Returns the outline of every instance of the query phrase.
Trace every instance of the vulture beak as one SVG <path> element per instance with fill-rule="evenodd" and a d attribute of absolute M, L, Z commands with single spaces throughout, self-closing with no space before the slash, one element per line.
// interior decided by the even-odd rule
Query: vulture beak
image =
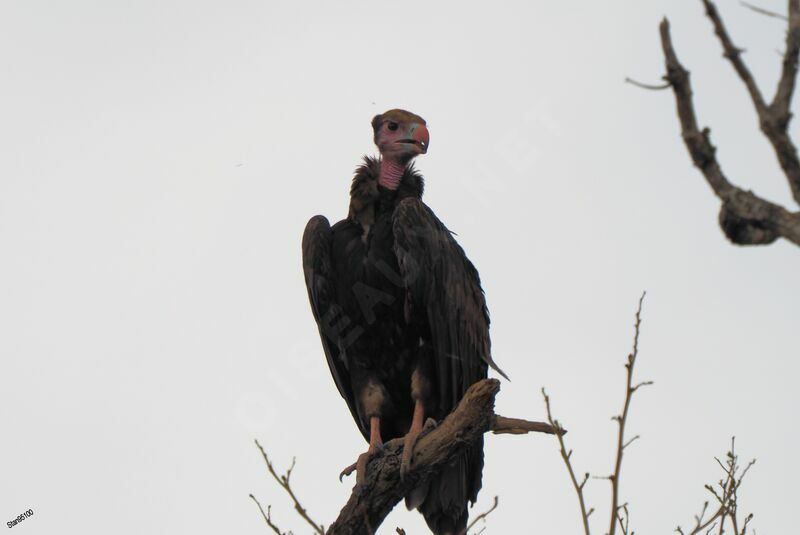
<path fill-rule="evenodd" d="M 410 125 L 409 124 L 408 136 L 400 139 L 395 142 L 406 145 L 410 145 L 414 147 L 417 154 L 424 154 L 427 152 L 429 144 L 429 131 L 425 125 L 415 123 Z"/>

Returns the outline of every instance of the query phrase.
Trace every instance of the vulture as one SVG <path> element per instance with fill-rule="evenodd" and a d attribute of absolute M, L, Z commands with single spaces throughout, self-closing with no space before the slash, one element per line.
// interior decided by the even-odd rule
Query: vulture
<path fill-rule="evenodd" d="M 304 274 L 313 315 L 317 323 L 330 372 L 359 429 L 370 446 L 342 475 L 356 471 L 357 483 L 363 482 L 368 460 L 386 440 L 405 437 L 401 474 L 407 474 L 416 440 L 428 417 L 440 422 L 456 406 L 470 385 L 486 377 L 490 366 L 505 377 L 491 358 L 488 313 L 477 270 L 447 228 L 422 200 L 424 180 L 412 163 L 415 157 L 428 151 L 429 131 L 422 117 L 399 108 L 375 116 L 371 122 L 379 157 L 365 156 L 352 181 L 348 216 L 332 226 L 321 214 L 310 219 L 305 229 L 302 244 Z M 468 502 L 474 503 L 481 486 L 483 459 L 482 437 L 436 476 L 406 496 L 406 506 L 420 510 L 433 534 L 457 534 L 467 526 Z"/>

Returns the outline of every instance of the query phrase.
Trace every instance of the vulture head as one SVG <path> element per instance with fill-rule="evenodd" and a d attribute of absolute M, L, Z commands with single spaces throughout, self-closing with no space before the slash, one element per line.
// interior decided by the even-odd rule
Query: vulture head
<path fill-rule="evenodd" d="M 392 109 L 373 118 L 372 123 L 374 134 L 374 140 L 383 158 L 396 161 L 403 164 L 420 154 L 426 154 L 429 143 L 429 134 L 425 120 L 413 113 L 400 109 Z"/>

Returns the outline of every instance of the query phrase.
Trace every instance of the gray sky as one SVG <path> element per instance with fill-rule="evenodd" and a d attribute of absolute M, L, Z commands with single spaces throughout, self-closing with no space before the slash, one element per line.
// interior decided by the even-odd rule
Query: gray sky
<path fill-rule="evenodd" d="M 759 458 L 743 488 L 742 503 L 760 533 L 785 533 L 795 526 L 799 476 L 797 419 L 799 250 L 783 242 L 763 248 L 732 248 L 716 226 L 718 203 L 690 162 L 681 141 L 671 93 L 646 92 L 623 83 L 625 76 L 656 83 L 664 72 L 656 24 L 669 14 L 678 53 L 692 72 L 700 121 L 711 126 L 722 164 L 734 182 L 787 205 L 790 195 L 739 82 L 723 59 L 699 1 L 521 2 L 404 2 L 142 1 L 138 2 L 5 0 L 0 6 L 0 373 L 0 520 L 4 523 L 31 507 L 35 514 L 13 532 L 86 534 L 267 533 L 249 491 L 262 498 L 286 530 L 309 533 L 265 470 L 252 439 L 260 439 L 281 467 L 296 454 L 295 487 L 313 516 L 328 525 L 346 500 L 353 482 L 338 483 L 336 475 L 366 447 L 328 373 L 306 297 L 300 265 L 300 238 L 307 218 L 320 212 L 335 220 L 346 215 L 349 179 L 362 154 L 373 152 L 369 122 L 375 113 L 402 106 L 427 118 L 432 150 L 417 163 L 427 179 L 426 201 L 452 230 L 480 270 L 493 320 L 494 357 L 514 380 L 503 384 L 497 411 L 510 416 L 544 419 L 540 388 L 547 386 L 557 415 L 568 428 L 576 470 L 609 475 L 616 427 L 609 417 L 620 409 L 636 299 L 647 289 L 638 376 L 656 381 L 634 401 L 628 432 L 642 435 L 625 457 L 622 500 L 629 502 L 637 533 L 670 533 L 678 522 L 687 526 L 706 498 L 702 485 L 721 476 L 712 456 L 723 455 L 734 433 L 743 456 Z M 577 505 L 552 438 L 488 437 L 480 511 L 501 495 L 486 533 L 580 533 Z M 767 93 L 775 87 L 783 23 L 750 13 L 733 1 L 719 1 L 730 28 Z M 607 525 L 608 482 L 591 481 L 588 492 L 596 534 Z M 380 532 L 421 532 L 421 516 L 397 509 Z M 785 2 L 765 0 L 761 5 L 782 10 Z"/>

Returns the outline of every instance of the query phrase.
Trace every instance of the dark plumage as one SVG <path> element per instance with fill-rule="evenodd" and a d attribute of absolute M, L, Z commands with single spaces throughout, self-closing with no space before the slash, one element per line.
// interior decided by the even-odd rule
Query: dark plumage
<path fill-rule="evenodd" d="M 366 157 L 353 178 L 349 216 L 331 227 L 324 216 L 316 216 L 308 222 L 303 239 L 303 267 L 313 314 L 319 326 L 323 347 L 334 381 L 371 449 L 359 458 L 358 475 L 366 468 L 366 461 L 383 440 L 406 436 L 406 466 L 424 418 L 443 419 L 456 405 L 470 385 L 486 377 L 489 365 L 496 369 L 490 355 L 489 318 L 477 271 L 446 227 L 421 200 L 425 181 L 410 162 L 415 155 L 427 152 L 428 132 L 423 119 L 404 110 L 391 110 L 373 119 L 375 141 L 382 153 L 381 159 Z M 434 534 L 456 533 L 467 525 L 467 501 L 475 501 L 481 485 L 483 446 L 482 439 L 425 487 L 417 489 L 407 499 L 407 505 L 420 509 Z"/>

